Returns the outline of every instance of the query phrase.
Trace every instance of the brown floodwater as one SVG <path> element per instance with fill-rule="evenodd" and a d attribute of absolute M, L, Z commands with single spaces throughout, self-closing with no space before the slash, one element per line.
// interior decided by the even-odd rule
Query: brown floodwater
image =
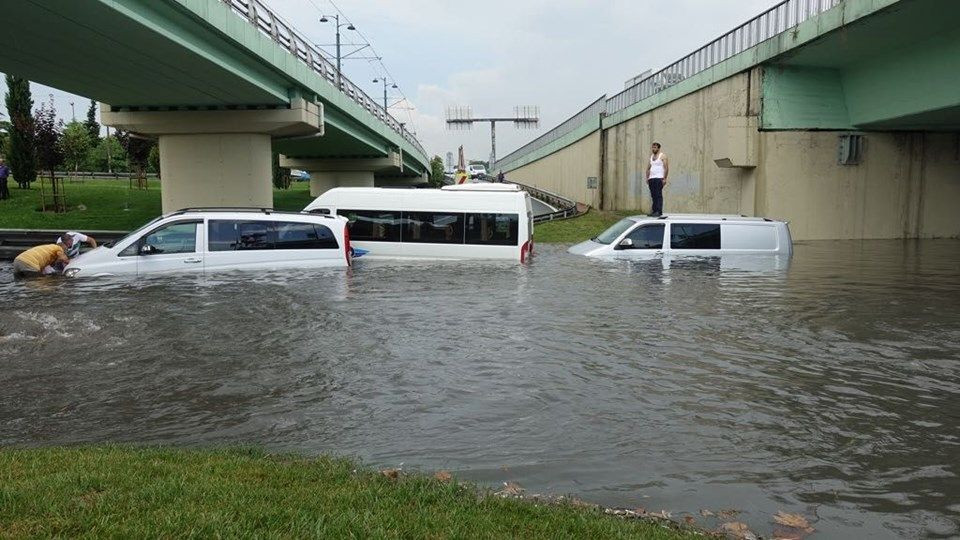
<path fill-rule="evenodd" d="M 356 456 L 371 466 L 429 471 L 440 468 L 492 487 L 512 480 L 532 492 L 575 495 L 605 505 L 668 511 L 713 528 L 718 521 L 700 516 L 700 509 L 741 511 L 735 518 L 770 536 L 776 511 L 804 514 L 822 537 L 957 537 L 960 525 L 960 241 L 927 241 L 817 242 L 797 245 L 792 260 L 736 259 L 599 261 L 569 255 L 559 246 L 540 246 L 532 264 L 427 262 L 395 264 L 361 260 L 350 270 L 137 279 L 17 282 L 0 266 L 0 445 L 30 446 L 106 442 L 207 446 L 253 444 L 272 450 Z"/>

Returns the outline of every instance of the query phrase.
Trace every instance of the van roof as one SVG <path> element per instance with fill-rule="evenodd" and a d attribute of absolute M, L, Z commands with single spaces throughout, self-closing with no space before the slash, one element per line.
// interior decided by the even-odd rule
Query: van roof
<path fill-rule="evenodd" d="M 491 183 L 470 183 L 466 184 L 463 184 L 444 186 L 440 189 L 447 191 L 463 191 L 506 192 L 516 192 L 521 191 L 520 186 L 513 184 Z"/>
<path fill-rule="evenodd" d="M 729 221 L 752 222 L 767 222 L 776 221 L 763 217 L 757 217 L 741 215 L 717 214 L 666 214 L 659 217 L 640 215 L 629 216 L 629 219 L 636 221 L 674 221 L 678 220 L 689 221 Z"/>

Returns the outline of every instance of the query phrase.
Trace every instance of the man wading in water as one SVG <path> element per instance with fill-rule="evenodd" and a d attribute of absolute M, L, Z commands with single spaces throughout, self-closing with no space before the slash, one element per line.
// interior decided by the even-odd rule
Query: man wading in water
<path fill-rule="evenodd" d="M 663 207 L 663 188 L 668 184 L 669 163 L 666 155 L 661 152 L 661 144 L 654 142 L 651 148 L 651 156 L 646 171 L 646 178 L 653 202 L 653 207 L 650 215 L 658 217 L 662 215 Z"/>

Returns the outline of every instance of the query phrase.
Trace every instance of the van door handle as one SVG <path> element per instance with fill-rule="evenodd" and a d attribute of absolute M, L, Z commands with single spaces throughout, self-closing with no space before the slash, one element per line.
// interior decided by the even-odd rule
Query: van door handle
<path fill-rule="evenodd" d="M 203 261 L 199 258 L 189 258 L 183 260 L 183 263 L 187 264 L 191 264 L 200 263 Z"/>

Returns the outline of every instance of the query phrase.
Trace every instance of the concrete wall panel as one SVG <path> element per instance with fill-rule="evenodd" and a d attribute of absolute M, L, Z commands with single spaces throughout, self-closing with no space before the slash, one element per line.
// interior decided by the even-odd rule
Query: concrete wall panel
<path fill-rule="evenodd" d="M 599 203 L 599 189 L 587 189 L 587 177 L 599 177 L 600 130 L 562 149 L 546 158 L 531 163 L 511 171 L 507 175 L 508 180 L 526 184 L 559 194 L 594 207 Z"/>

